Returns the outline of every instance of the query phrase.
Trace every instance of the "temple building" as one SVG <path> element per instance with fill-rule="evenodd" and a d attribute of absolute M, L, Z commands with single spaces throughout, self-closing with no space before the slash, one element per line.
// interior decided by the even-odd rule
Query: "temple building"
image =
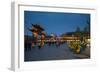
<path fill-rule="evenodd" d="M 33 44 L 34 45 L 38 45 L 39 42 L 41 46 L 43 46 L 45 41 L 45 35 L 44 28 L 41 26 L 37 24 L 32 24 L 32 28 L 28 30 L 32 32 L 33 40 L 32 38 Z M 38 36 L 39 37 L 40 36 L 41 37 L 40 41 L 41 39 L 41 42 L 37 40 L 39 40 Z"/>

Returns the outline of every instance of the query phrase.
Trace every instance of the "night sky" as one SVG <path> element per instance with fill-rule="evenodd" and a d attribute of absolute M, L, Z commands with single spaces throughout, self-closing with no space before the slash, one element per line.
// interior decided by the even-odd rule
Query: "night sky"
<path fill-rule="evenodd" d="M 31 26 L 32 22 L 34 24 L 39 24 L 43 27 L 44 27 L 46 34 L 49 34 L 54 33 L 59 36 L 60 35 L 63 33 L 68 32 L 72 32 L 76 30 L 76 27 L 80 27 L 82 31 L 83 29 L 87 24 L 87 21 L 91 22 L 90 21 L 90 14 L 76 13 L 67 13 L 53 12 L 44 12 L 30 11 L 24 11 L 24 28 L 25 32 L 24 30 L 25 35 L 32 35 L 30 31 L 27 29 L 32 27 Z"/>

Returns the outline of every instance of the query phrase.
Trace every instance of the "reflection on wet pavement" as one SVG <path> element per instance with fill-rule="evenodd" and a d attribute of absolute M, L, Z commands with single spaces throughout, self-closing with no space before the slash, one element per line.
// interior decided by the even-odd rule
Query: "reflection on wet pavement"
<path fill-rule="evenodd" d="M 30 49 L 32 50 L 26 51 L 25 50 L 24 59 L 26 61 L 36 61 L 49 60 L 62 60 L 75 59 L 89 58 L 89 56 L 85 57 L 84 55 L 78 54 L 73 53 L 70 49 L 69 47 L 68 49 L 67 43 L 63 43 L 65 44 L 62 44 L 58 47 L 57 47 L 54 45 L 50 46 L 46 45 L 44 46 L 39 49 L 38 47 L 32 48 Z M 90 51 L 89 49 L 88 51 Z"/>

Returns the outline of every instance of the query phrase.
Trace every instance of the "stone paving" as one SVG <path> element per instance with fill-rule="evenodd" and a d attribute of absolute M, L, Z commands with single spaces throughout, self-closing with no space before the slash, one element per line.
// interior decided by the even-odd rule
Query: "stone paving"
<path fill-rule="evenodd" d="M 46 45 L 40 48 L 36 47 L 35 48 L 31 48 L 31 50 L 25 51 L 24 58 L 25 62 L 30 61 L 36 61 L 51 60 L 63 60 L 78 59 L 85 59 L 90 58 L 90 49 L 91 48 L 87 49 L 80 54 L 76 54 L 71 51 L 69 47 L 68 49 L 67 43 L 63 43 L 65 44 L 61 44 L 58 48 L 56 45 L 52 45 L 50 46 Z"/>

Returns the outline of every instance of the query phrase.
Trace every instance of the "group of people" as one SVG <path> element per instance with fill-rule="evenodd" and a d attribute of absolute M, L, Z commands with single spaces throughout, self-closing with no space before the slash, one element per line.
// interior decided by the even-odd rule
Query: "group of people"
<path fill-rule="evenodd" d="M 51 46 L 56 46 L 57 48 L 60 47 L 60 45 L 64 43 L 64 41 L 61 41 L 61 38 L 56 36 L 56 37 L 53 37 L 51 36 L 50 38 L 47 39 L 45 33 L 43 32 L 41 33 L 41 36 L 40 35 L 38 35 L 38 33 L 34 32 L 31 40 L 29 41 L 29 40 L 25 41 L 25 48 L 26 48 L 26 50 L 31 50 L 32 48 L 35 48 L 38 47 L 39 49 L 42 48 L 44 45 L 47 45 L 48 47 L 51 47 Z M 40 37 L 40 38 L 39 37 Z"/>
<path fill-rule="evenodd" d="M 32 39 L 28 40 L 30 39 L 26 39 L 25 42 L 25 50 L 31 50 L 31 48 L 35 48 L 37 45 L 40 49 L 43 45 L 44 47 L 45 39 L 45 32 L 41 32 L 41 37 L 38 33 L 39 32 L 34 31 L 33 33 L 32 31 Z M 39 40 L 38 37 L 40 36 L 40 41 L 37 40 Z"/>
<path fill-rule="evenodd" d="M 51 38 L 53 37 L 49 38 L 48 43 L 47 41 L 48 46 L 56 45 L 54 46 L 59 47 L 60 47 L 61 43 L 61 41 L 60 37 Z"/>

